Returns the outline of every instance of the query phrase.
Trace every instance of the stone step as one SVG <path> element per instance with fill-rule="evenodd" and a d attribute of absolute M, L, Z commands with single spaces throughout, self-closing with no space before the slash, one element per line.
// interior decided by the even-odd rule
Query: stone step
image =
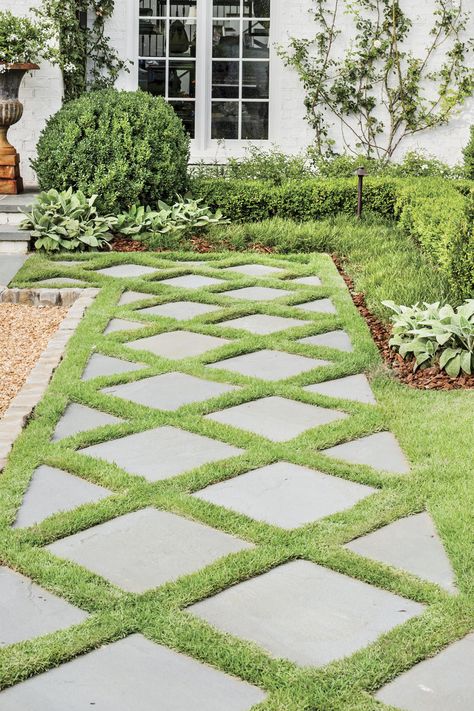
<path fill-rule="evenodd" d="M 23 265 L 27 257 L 22 254 L 0 254 L 0 291 L 10 283 L 10 282 Z"/>
<path fill-rule="evenodd" d="M 17 195 L 0 195 L 0 213 L 18 213 L 20 210 L 29 209 L 39 193 L 36 189 L 31 189 Z"/>
<path fill-rule="evenodd" d="M 9 224 L 0 224 L 0 253 L 5 254 L 27 254 L 30 242 L 30 231 L 20 230 L 17 226 Z"/>

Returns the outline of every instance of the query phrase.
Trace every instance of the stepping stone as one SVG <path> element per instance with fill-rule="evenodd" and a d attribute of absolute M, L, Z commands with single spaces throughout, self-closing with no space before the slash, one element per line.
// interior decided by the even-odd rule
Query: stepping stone
<path fill-rule="evenodd" d="M 274 274 L 280 274 L 286 270 L 279 268 L 265 265 L 257 264 L 247 264 L 245 265 L 227 267 L 222 270 L 226 271 L 237 272 L 245 275 L 254 276 L 264 276 Z"/>
<path fill-rule="evenodd" d="M 18 513 L 14 528 L 28 527 L 41 522 L 50 516 L 59 512 L 70 511 L 84 504 L 94 503 L 110 496 L 112 492 L 100 486 L 96 485 L 64 471 L 47 466 L 42 464 L 34 473 Z"/>
<path fill-rule="evenodd" d="M 171 513 L 151 508 L 146 508 L 111 520 L 53 543 L 45 547 L 53 554 L 79 564 L 129 592 L 140 593 L 196 571 L 229 554 L 252 548 L 251 544 L 230 535 Z"/>
<path fill-rule="evenodd" d="M 221 295 L 241 300 L 246 300 L 259 302 L 260 301 L 270 301 L 290 295 L 293 293 L 287 290 L 255 286 L 257 287 L 250 287 L 221 292 Z"/>
<path fill-rule="evenodd" d="M 409 572 L 439 585 L 452 593 L 457 593 L 454 581 L 455 576 L 450 563 L 432 520 L 428 513 L 424 512 L 401 519 L 374 532 L 350 542 L 345 547 L 361 555 Z"/>
<path fill-rule="evenodd" d="M 210 266 L 212 269 L 212 264 L 207 261 L 202 260 L 198 261 L 177 261 L 170 264 L 171 268 L 172 267 L 176 265 L 187 267 L 188 266 L 192 267 L 193 266 L 199 266 L 203 265 Z"/>
<path fill-rule="evenodd" d="M 159 283 L 170 286 L 191 289 L 197 289 L 208 286 L 225 283 L 222 279 L 208 277 L 191 274 L 186 276 L 174 277 L 160 281 Z"/>
<path fill-rule="evenodd" d="M 178 301 L 140 309 L 137 313 L 141 313 L 145 314 L 171 318 L 181 321 L 189 320 L 195 317 L 220 310 L 221 306 L 214 306 L 195 302 L 185 301 Z"/>
<path fill-rule="evenodd" d="M 283 330 L 300 326 L 308 326 L 308 321 L 303 320 L 258 314 L 241 317 L 226 321 L 220 322 L 220 326 L 248 331 L 255 334 L 264 335 L 272 334 Z"/>
<path fill-rule="evenodd" d="M 303 276 L 292 280 L 293 283 L 301 284 L 311 286 L 321 286 L 322 283 L 320 278 L 316 276 Z"/>
<path fill-rule="evenodd" d="M 315 406 L 276 396 L 263 398 L 246 403 L 204 416 L 214 421 L 252 432 L 276 442 L 282 442 L 292 439 L 307 430 L 335 421 L 347 418 L 347 414 L 339 411 Z"/>
<path fill-rule="evenodd" d="M 175 411 L 184 405 L 195 402 L 200 402 L 240 388 L 236 386 L 209 381 L 178 372 L 164 374 L 125 384 L 104 388 L 102 392 L 153 408 L 171 411 Z"/>
<path fill-rule="evenodd" d="M 87 264 L 88 263 L 84 261 L 72 260 L 55 260 L 51 262 L 55 265 L 59 265 L 68 267 L 71 266 L 76 266 L 80 265 L 83 266 Z"/>
<path fill-rule="evenodd" d="M 320 472 L 286 462 L 278 462 L 208 487 L 194 494 L 195 497 L 238 512 L 255 519 L 286 529 L 292 529 L 352 507 L 360 500 L 374 493 L 376 489 L 324 474 Z"/>
<path fill-rule="evenodd" d="M 376 698 L 382 703 L 389 704 L 405 711 L 472 711 L 474 695 L 474 676 L 472 672 L 474 653 L 474 634 L 470 634 L 463 639 L 455 642 L 435 656 L 416 665 L 384 687 L 376 694 Z"/>
<path fill-rule="evenodd" d="M 70 403 L 67 407 L 63 415 L 56 426 L 52 439 L 53 441 L 57 441 L 63 438 L 75 435 L 80 432 L 91 430 L 102 426 L 120 423 L 124 421 L 123 419 L 110 415 L 77 403 Z"/>
<path fill-rule="evenodd" d="M 86 613 L 70 604 L 66 601 L 50 593 L 22 575 L 5 567 L 0 567 L 0 647 L 41 636 L 81 623 L 88 617 Z M 3 711 L 4 707 L 0 704 Z"/>
<path fill-rule="evenodd" d="M 158 711 L 223 711 L 249 711 L 266 698 L 264 692 L 252 685 L 165 647 L 154 643 L 139 634 L 134 634 L 122 640 L 103 646 L 49 671 L 31 678 L 0 693 L 0 706 L 3 711 L 46 711 L 81 711 L 94 707 L 101 711 Z"/>
<path fill-rule="evenodd" d="M 134 278 L 157 272 L 159 268 L 155 268 L 134 264 L 122 264 L 114 266 L 96 270 L 99 273 L 110 277 L 121 278 Z"/>
<path fill-rule="evenodd" d="M 304 389 L 309 392 L 321 394 L 330 397 L 338 398 L 370 404 L 376 404 L 376 400 L 369 383 L 365 375 L 361 374 L 341 378 L 307 386 Z"/>
<path fill-rule="evenodd" d="M 330 299 L 324 298 L 326 299 L 319 299 L 301 304 L 295 305 L 294 308 L 304 311 L 320 313 L 328 313 L 333 314 L 337 313 L 336 309 L 334 305 Z"/>
<path fill-rule="evenodd" d="M 410 465 L 393 434 L 389 432 L 380 432 L 329 448 L 321 451 L 324 455 L 353 464 L 370 466 L 372 468 L 394 473 L 403 474 L 409 473 Z"/>
<path fill-rule="evenodd" d="M 149 298 L 152 298 L 156 295 L 152 294 L 148 294 L 140 292 L 132 291 L 125 291 L 122 295 L 117 305 L 126 305 Z"/>
<path fill-rule="evenodd" d="M 219 441 L 205 437 L 170 426 L 164 426 L 87 447 L 78 452 L 116 464 L 130 474 L 141 476 L 151 482 L 165 479 L 199 467 L 205 464 L 227 459 L 242 454 L 242 450 Z"/>
<path fill-rule="evenodd" d="M 310 562 L 298 560 L 280 566 L 264 574 L 229 588 L 213 597 L 191 606 L 188 610 L 220 630 L 256 643 L 275 656 L 285 658 L 302 665 L 321 666 L 354 653 L 394 627 L 423 612 L 424 606 Z"/>
<path fill-rule="evenodd" d="M 311 345 L 328 347 L 347 352 L 352 352 L 353 350 L 352 344 L 348 335 L 343 330 L 337 330 L 304 338 L 299 340 L 300 343 Z"/>
<path fill-rule="evenodd" d="M 119 318 L 114 318 L 109 321 L 103 335 L 115 332 L 124 331 L 136 330 L 141 328 L 145 328 L 146 324 L 142 322 L 131 321 Z"/>
<path fill-rule="evenodd" d="M 155 355 L 174 360 L 179 360 L 201 355 L 209 351 L 223 346 L 231 342 L 227 339 L 196 333 L 184 331 L 172 331 L 133 341 L 126 344 L 129 347 L 135 350 L 148 351 Z"/>
<path fill-rule="evenodd" d="M 93 354 L 89 360 L 82 376 L 81 380 L 86 381 L 101 376 L 110 376 L 139 370 L 144 368 L 145 366 L 141 364 L 124 361 L 120 359 L 100 354 Z"/>
<path fill-rule="evenodd" d="M 322 366 L 329 365 L 328 361 L 310 358 L 278 351 L 264 350 L 254 352 L 217 362 L 206 367 L 210 368 L 226 370 L 239 373 L 246 376 L 260 378 L 269 381 L 276 381 L 294 376 Z"/>
<path fill-rule="evenodd" d="M 84 286 L 86 285 L 84 281 L 78 279 L 66 277 L 59 276 L 55 277 L 41 280 L 40 284 L 54 284 L 59 283 L 63 284 L 78 285 Z"/>

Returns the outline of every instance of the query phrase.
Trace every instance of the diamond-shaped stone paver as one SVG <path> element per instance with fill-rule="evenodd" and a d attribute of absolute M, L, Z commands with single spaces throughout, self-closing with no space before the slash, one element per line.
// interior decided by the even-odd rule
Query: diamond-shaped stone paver
<path fill-rule="evenodd" d="M 189 320 L 195 317 L 220 310 L 221 306 L 215 306 L 196 302 L 184 301 L 178 301 L 149 307 L 140 309 L 138 313 L 142 313 L 148 315 L 172 318 L 179 321 Z"/>
<path fill-rule="evenodd" d="M 141 322 L 127 320 L 120 318 L 112 318 L 109 322 L 105 330 L 104 329 L 104 334 L 115 333 L 113 332 L 136 330 L 144 327 L 148 324 Z"/>
<path fill-rule="evenodd" d="M 182 276 L 161 280 L 159 283 L 174 287 L 190 289 L 198 289 L 203 287 L 212 286 L 223 283 L 225 282 L 221 279 L 193 274 Z"/>
<path fill-rule="evenodd" d="M 252 548 L 251 544 L 212 528 L 165 511 L 149 508 L 121 516 L 48 545 L 47 549 L 58 557 L 73 561 L 103 577 L 129 592 L 140 593 L 196 571 L 229 554 Z"/>
<path fill-rule="evenodd" d="M 286 462 L 278 462 L 208 487 L 194 494 L 195 497 L 238 512 L 255 519 L 287 529 L 294 528 L 349 508 L 377 490 L 370 487 L 351 482 L 313 470 Z"/>
<path fill-rule="evenodd" d="M 331 397 L 338 398 L 370 404 L 376 404 L 376 400 L 369 383 L 365 375 L 358 374 L 307 386 L 304 389 L 310 392 L 320 394 Z"/>
<path fill-rule="evenodd" d="M 154 294 L 147 294 L 142 292 L 130 291 L 125 291 L 122 295 L 117 305 L 126 305 L 130 304 L 149 298 L 153 298 Z"/>
<path fill-rule="evenodd" d="M 55 277 L 41 280 L 41 284 L 54 284 L 58 283 L 65 284 L 82 286 L 86 286 L 85 282 L 81 280 L 73 278 L 60 276 Z"/>
<path fill-rule="evenodd" d="M 180 474 L 205 464 L 222 460 L 241 454 L 242 450 L 219 441 L 169 426 L 165 426 L 94 445 L 80 450 L 84 454 L 116 464 L 131 474 L 143 476 L 149 481 L 156 481 Z"/>
<path fill-rule="evenodd" d="M 248 287 L 221 292 L 221 295 L 233 298 L 238 300 L 255 301 L 253 302 L 266 301 L 270 301 L 291 295 L 292 292 L 287 290 L 265 287 L 256 286 L 252 287 Z"/>
<path fill-rule="evenodd" d="M 76 260 L 54 260 L 56 261 L 52 262 L 54 265 L 69 266 L 75 266 L 80 265 L 84 266 L 87 265 L 87 262 L 80 261 Z"/>
<path fill-rule="evenodd" d="M 182 260 L 176 261 L 171 263 L 170 266 L 173 267 L 177 265 L 185 267 L 189 266 L 189 267 L 206 265 L 212 268 L 213 266 L 212 262 L 205 260 Z"/>
<path fill-rule="evenodd" d="M 437 584 L 453 593 L 457 591 L 454 582 L 454 573 L 442 543 L 438 535 L 432 520 L 428 513 L 425 512 L 403 518 L 376 531 L 349 543 L 346 547 L 358 554 L 390 565 L 406 571 Z"/>
<path fill-rule="evenodd" d="M 64 471 L 41 464 L 35 471 L 25 495 L 14 525 L 15 529 L 31 526 L 54 514 L 72 510 L 84 504 L 94 503 L 110 496 L 112 492 L 100 486 L 96 485 Z"/>
<path fill-rule="evenodd" d="M 300 343 L 317 346 L 320 346 L 332 348 L 346 352 L 353 352 L 353 347 L 351 341 L 347 333 L 341 330 L 338 330 L 303 338 L 299 340 Z"/>
<path fill-rule="evenodd" d="M 321 451 L 324 455 L 347 462 L 351 464 L 366 465 L 373 468 L 393 473 L 404 474 L 410 472 L 410 465 L 393 434 L 389 432 L 380 432 L 329 448 Z"/>
<path fill-rule="evenodd" d="M 224 321 L 219 323 L 220 326 L 236 329 L 248 331 L 255 334 L 262 335 L 267 335 L 282 331 L 291 328 L 308 325 L 308 321 L 304 321 L 299 319 L 289 318 L 260 314 L 255 314 Z"/>
<path fill-rule="evenodd" d="M 195 402 L 200 402 L 240 388 L 236 386 L 209 381 L 178 372 L 174 372 L 155 376 L 123 385 L 118 385 L 105 388 L 102 392 L 153 408 L 174 411 L 187 404 Z"/>
<path fill-rule="evenodd" d="M 316 368 L 328 365 L 329 361 L 310 358 L 279 351 L 267 350 L 262 350 L 256 352 L 243 355 L 217 362 L 207 366 L 210 368 L 227 370 L 247 376 L 259 378 L 270 381 L 276 381 L 298 375 Z"/>
<path fill-rule="evenodd" d="M 320 278 L 317 276 L 302 276 L 304 277 L 299 277 L 292 280 L 293 283 L 306 285 L 311 286 L 321 286 L 322 283 Z"/>
<path fill-rule="evenodd" d="M 319 299 L 294 306 L 298 310 L 309 312 L 336 314 L 336 309 L 331 299 L 323 298 L 324 299 Z"/>
<path fill-rule="evenodd" d="M 136 340 L 126 344 L 129 348 L 142 351 L 149 351 L 155 355 L 174 360 L 178 360 L 201 355 L 209 351 L 223 346 L 231 342 L 227 339 L 185 331 L 172 331 Z"/>
<path fill-rule="evenodd" d="M 395 679 L 379 691 L 375 696 L 379 701 L 405 711 L 472 711 L 474 707 L 474 677 L 473 670 L 474 648 L 474 634 L 470 634 L 464 638 L 453 643 L 435 656 L 416 665 Z"/>
<path fill-rule="evenodd" d="M 265 693 L 256 687 L 195 660 L 151 641 L 139 634 L 135 634 L 122 640 L 106 645 L 0 693 L 0 708 L 4 711 L 82 711 L 93 707 L 100 711 L 178 711 L 248 711 L 265 699 Z"/>
<path fill-rule="evenodd" d="M 350 654 L 373 642 L 383 633 L 423 612 L 424 606 L 307 561 L 299 560 L 278 567 L 269 572 L 230 588 L 190 607 L 189 611 L 221 630 L 258 644 L 275 656 L 287 658 L 301 665 L 321 666 Z"/>
<path fill-rule="evenodd" d="M 73 606 L 66 601 L 50 593 L 27 578 L 5 567 L 0 567 L 0 647 L 48 634 L 83 622 L 89 616 L 85 612 Z M 4 708 L 0 702 L 0 708 Z"/>
<path fill-rule="evenodd" d="M 280 274 L 284 272 L 284 269 L 279 268 L 266 265 L 256 264 L 247 264 L 243 265 L 227 267 L 223 271 L 237 272 L 238 273 L 250 276 L 268 276 L 276 274 Z"/>
<path fill-rule="evenodd" d="M 206 418 L 260 435 L 277 442 L 287 441 L 299 435 L 305 431 L 328 423 L 346 418 L 347 414 L 339 411 L 315 406 L 275 396 L 255 400 L 207 415 Z"/>
<path fill-rule="evenodd" d="M 102 426 L 120 423 L 122 419 L 77 403 L 70 403 L 67 407 L 63 415 L 59 421 L 54 431 L 52 439 L 56 441 L 66 437 L 72 436 L 80 432 L 94 429 Z"/>
<path fill-rule="evenodd" d="M 156 268 L 134 264 L 121 264 L 114 266 L 108 267 L 96 270 L 99 273 L 110 277 L 121 278 L 134 278 L 157 272 L 159 268 Z"/>
<path fill-rule="evenodd" d="M 110 376 L 144 369 L 144 365 L 127 361 L 121 359 L 100 354 L 93 354 L 89 360 L 82 376 L 81 380 L 86 381 L 101 376 Z"/>

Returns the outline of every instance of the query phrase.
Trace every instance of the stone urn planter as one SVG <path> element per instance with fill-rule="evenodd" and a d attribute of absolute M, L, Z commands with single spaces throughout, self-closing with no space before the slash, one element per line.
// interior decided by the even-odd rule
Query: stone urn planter
<path fill-rule="evenodd" d="M 0 74 L 0 194 L 15 194 L 23 192 L 23 184 L 20 174 L 19 164 L 20 160 L 19 154 L 7 139 L 7 133 L 10 126 L 16 123 L 21 119 L 23 112 L 23 106 L 18 97 L 19 88 L 26 72 L 39 69 L 38 64 L 28 63 L 9 64 Z"/>

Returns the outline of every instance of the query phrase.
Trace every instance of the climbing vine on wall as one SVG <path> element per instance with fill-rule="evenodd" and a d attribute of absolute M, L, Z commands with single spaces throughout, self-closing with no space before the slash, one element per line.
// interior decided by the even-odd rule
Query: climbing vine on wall
<path fill-rule="evenodd" d="M 66 100 L 75 98 L 89 90 L 112 86 L 121 70 L 127 70 L 127 64 L 110 45 L 110 39 L 105 34 L 105 24 L 112 15 L 114 8 L 114 0 L 43 0 L 42 4 L 36 12 L 48 24 L 57 43 L 56 58 L 63 74 Z"/>
<path fill-rule="evenodd" d="M 316 35 L 309 39 L 291 37 L 287 48 L 280 48 L 280 54 L 288 65 L 296 69 L 306 91 L 305 102 L 308 120 L 315 131 L 315 150 L 322 155 L 334 152 L 333 127 L 339 124 L 346 150 L 389 161 L 404 139 L 425 130 L 446 124 L 474 90 L 473 41 L 464 37 L 469 15 L 463 9 L 462 0 L 433 0 L 432 24 L 423 47 L 418 38 L 426 29 L 425 22 L 413 20 L 400 6 L 399 0 L 312 0 L 311 12 L 317 25 Z M 341 22 L 346 28 L 350 20 L 354 31 L 348 43 L 345 29 L 342 38 Z M 412 6 L 415 14 L 418 8 L 416 1 Z"/>

